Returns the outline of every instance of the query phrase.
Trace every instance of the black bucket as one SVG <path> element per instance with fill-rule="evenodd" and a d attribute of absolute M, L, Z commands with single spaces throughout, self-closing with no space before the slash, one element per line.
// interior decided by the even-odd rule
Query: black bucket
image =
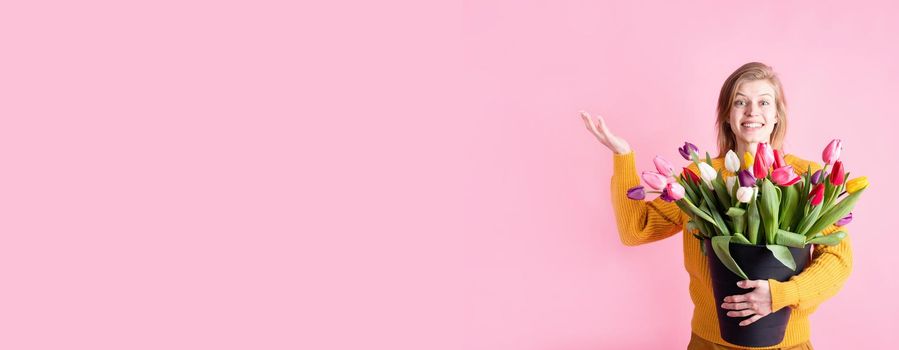
<path fill-rule="evenodd" d="M 753 289 L 744 289 L 737 286 L 737 282 L 743 279 L 732 272 L 720 262 L 711 245 L 711 240 L 706 239 L 704 242 L 709 263 L 712 283 L 715 299 L 721 337 L 728 342 L 739 346 L 758 347 L 772 346 L 782 342 L 791 311 L 791 307 L 784 307 L 778 311 L 767 315 L 747 326 L 739 326 L 740 322 L 751 317 L 732 317 L 727 315 L 730 310 L 721 308 L 724 298 L 728 296 L 750 293 Z M 730 253 L 738 265 L 746 274 L 750 280 L 763 280 L 772 279 L 783 282 L 800 273 L 808 266 L 811 258 L 809 245 L 804 248 L 788 247 L 797 265 L 796 271 L 791 270 L 774 257 L 773 253 L 762 245 L 747 245 L 732 243 L 730 247 Z"/>

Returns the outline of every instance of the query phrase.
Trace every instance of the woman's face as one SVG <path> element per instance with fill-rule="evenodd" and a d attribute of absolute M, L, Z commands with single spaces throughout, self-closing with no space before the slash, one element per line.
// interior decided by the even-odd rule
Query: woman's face
<path fill-rule="evenodd" d="M 742 83 L 738 88 L 732 106 L 729 118 L 731 128 L 738 142 L 748 145 L 752 143 L 769 142 L 774 126 L 777 122 L 776 117 L 777 112 L 774 87 L 766 80 L 756 80 Z"/>

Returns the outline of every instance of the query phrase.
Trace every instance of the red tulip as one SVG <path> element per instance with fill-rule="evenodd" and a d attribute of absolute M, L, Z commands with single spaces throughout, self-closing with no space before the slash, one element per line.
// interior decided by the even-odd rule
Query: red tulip
<path fill-rule="evenodd" d="M 824 190 L 824 183 L 820 183 L 814 187 L 809 195 L 809 199 L 812 206 L 820 205 L 823 200 Z"/>
<path fill-rule="evenodd" d="M 786 164 L 782 154 L 777 150 L 774 150 L 773 153 L 774 153 L 775 161 L 775 169 L 784 167 Z"/>
<path fill-rule="evenodd" d="M 845 175 L 843 171 L 843 165 L 842 161 L 836 161 L 832 170 L 830 178 L 831 183 L 835 186 L 839 186 L 839 185 L 843 184 Z"/>
<path fill-rule="evenodd" d="M 685 178 L 693 183 L 699 183 L 700 181 L 700 177 L 687 167 L 683 167 L 683 171 Z"/>
<path fill-rule="evenodd" d="M 753 163 L 753 174 L 755 178 L 760 179 L 767 177 L 768 173 L 769 163 L 766 163 L 765 159 L 761 152 L 757 151 L 755 159 Z"/>

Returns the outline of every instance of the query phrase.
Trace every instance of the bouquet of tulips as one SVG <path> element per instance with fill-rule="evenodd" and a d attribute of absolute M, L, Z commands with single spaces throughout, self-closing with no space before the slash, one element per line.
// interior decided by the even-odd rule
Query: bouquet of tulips
<path fill-rule="evenodd" d="M 699 239 L 702 250 L 706 254 L 703 240 L 710 239 L 711 245 L 720 261 L 730 270 L 744 279 L 749 279 L 730 255 L 729 244 L 764 245 L 784 265 L 795 271 L 796 263 L 787 247 L 803 248 L 808 244 L 837 245 L 847 235 L 843 230 L 824 235 L 821 231 L 832 225 L 843 226 L 853 219 L 851 210 L 868 185 L 866 177 L 859 177 L 846 181 L 849 176 L 839 158 L 842 148 L 841 140 L 832 140 L 822 153 L 824 167 L 812 175 L 810 166 L 803 176 L 799 176 L 791 166 L 787 165 L 779 151 L 773 149 L 766 143 L 759 143 L 754 158 L 748 151 L 744 156 L 745 167 L 741 168 L 740 158 L 731 149 L 725 156 L 725 171 L 715 171 L 707 151 L 704 162 L 700 160 L 697 147 L 689 142 L 679 149 L 680 155 L 697 166 L 699 175 L 684 166 L 682 174 L 676 175 L 672 165 L 660 157 L 654 159 L 657 172 L 644 171 L 641 178 L 653 191 L 646 191 L 641 184 L 628 190 L 628 197 L 635 200 L 644 200 L 646 193 L 659 193 L 662 200 L 674 203 L 691 218 L 685 229 Z"/>

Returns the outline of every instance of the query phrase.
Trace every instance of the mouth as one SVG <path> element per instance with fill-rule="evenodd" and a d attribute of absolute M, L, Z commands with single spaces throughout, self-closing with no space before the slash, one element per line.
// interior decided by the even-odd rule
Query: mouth
<path fill-rule="evenodd" d="M 754 130 L 763 128 L 765 124 L 764 123 L 752 122 L 746 122 L 748 123 L 743 123 L 742 122 L 741 127 L 748 130 Z"/>

